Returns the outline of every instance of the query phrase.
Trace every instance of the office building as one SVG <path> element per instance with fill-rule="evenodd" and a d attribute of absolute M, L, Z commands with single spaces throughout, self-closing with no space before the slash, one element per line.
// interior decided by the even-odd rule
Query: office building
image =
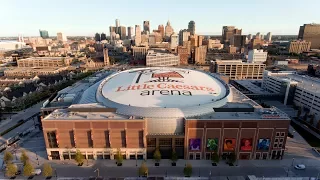
<path fill-rule="evenodd" d="M 191 45 L 192 50 L 193 49 L 198 46 L 199 42 L 198 37 L 198 35 L 194 34 L 196 35 L 191 35 L 190 37 Z"/>
<path fill-rule="evenodd" d="M 237 53 L 237 47 L 232 46 L 234 45 L 228 45 L 230 46 L 226 46 L 228 47 L 226 48 L 228 53 L 230 54 L 234 54 Z"/>
<path fill-rule="evenodd" d="M 200 47 L 195 47 L 194 60 L 195 64 L 204 64 L 206 63 L 207 47 L 208 46 L 198 46 Z"/>
<path fill-rule="evenodd" d="M 164 37 L 164 31 L 165 33 L 164 26 L 163 25 L 159 25 L 158 28 L 158 30 L 162 38 Z"/>
<path fill-rule="evenodd" d="M 253 35 L 252 34 L 248 34 L 247 39 L 248 37 L 249 42 L 253 37 Z"/>
<path fill-rule="evenodd" d="M 95 41 L 97 42 L 101 41 L 101 37 L 99 33 L 96 33 L 95 36 Z"/>
<path fill-rule="evenodd" d="M 104 66 L 109 66 L 110 64 L 110 60 L 108 54 L 108 49 L 107 48 L 103 48 L 104 62 Z"/>
<path fill-rule="evenodd" d="M 148 45 L 149 39 L 149 35 L 147 34 L 143 34 L 145 33 L 141 34 L 141 45 Z"/>
<path fill-rule="evenodd" d="M 134 30 L 133 27 L 127 27 L 128 31 L 128 39 L 133 39 Z"/>
<path fill-rule="evenodd" d="M 191 41 L 184 41 L 183 43 L 183 47 L 187 48 L 189 56 L 191 53 Z"/>
<path fill-rule="evenodd" d="M 166 39 L 170 39 L 170 38 L 174 31 L 172 27 L 171 26 L 170 22 L 168 21 L 165 27 L 165 37 Z"/>
<path fill-rule="evenodd" d="M 57 41 L 66 42 L 67 40 L 67 38 L 63 33 L 59 32 L 57 34 Z"/>
<path fill-rule="evenodd" d="M 149 50 L 146 56 L 146 66 L 176 66 L 180 65 L 180 59 L 179 55 L 177 55 L 169 53 L 160 53 L 156 52 L 153 50 Z"/>
<path fill-rule="evenodd" d="M 254 50 L 250 50 L 248 53 L 248 62 L 251 63 L 262 63 L 266 62 L 267 58 L 268 52 L 264 52 L 262 49 L 258 50 L 259 49 L 252 49 Z"/>
<path fill-rule="evenodd" d="M 151 47 L 151 45 L 155 45 L 156 44 L 156 40 L 155 35 L 156 37 L 155 33 L 151 33 L 149 36 L 149 42 L 148 43 Z"/>
<path fill-rule="evenodd" d="M 248 45 L 248 48 L 251 49 L 258 49 L 262 48 L 263 44 L 264 44 L 264 40 L 263 40 L 259 38 L 256 38 L 256 37 L 252 39 L 251 40 Z"/>
<path fill-rule="evenodd" d="M 106 34 L 105 33 L 101 33 L 101 41 L 106 40 L 107 40 Z"/>
<path fill-rule="evenodd" d="M 178 45 L 178 35 L 175 33 L 174 32 L 171 36 L 170 47 L 171 49 L 175 49 Z"/>
<path fill-rule="evenodd" d="M 214 62 L 213 60 L 211 63 L 212 66 L 214 66 L 212 73 L 220 73 L 230 77 L 231 80 L 252 79 L 262 79 L 263 77 L 263 73 L 265 69 L 266 65 L 265 64 L 253 63 L 246 63 L 241 61 L 243 60 L 217 60 Z"/>
<path fill-rule="evenodd" d="M 306 42 L 311 42 L 311 49 L 320 49 L 320 24 L 316 24 L 312 23 L 314 24 L 305 24 L 302 26 L 300 26 L 298 37 L 298 39 L 308 41 Z"/>
<path fill-rule="evenodd" d="M 143 21 L 143 31 L 145 32 L 149 32 L 150 34 L 150 22 L 148 21 Z"/>
<path fill-rule="evenodd" d="M 222 42 L 221 41 L 217 39 L 209 39 L 207 45 L 208 43 L 208 49 L 223 49 L 224 45 L 220 43 Z"/>
<path fill-rule="evenodd" d="M 116 27 L 120 27 L 120 20 L 118 19 L 116 19 L 115 22 Z"/>
<path fill-rule="evenodd" d="M 271 42 L 272 38 L 272 33 L 270 32 L 268 32 L 265 39 L 266 41 Z"/>
<path fill-rule="evenodd" d="M 190 36 L 190 32 L 187 31 L 189 30 L 183 29 L 185 30 L 180 30 L 179 35 L 179 45 L 182 46 L 184 41 L 188 41 Z"/>
<path fill-rule="evenodd" d="M 117 72 L 93 83 L 75 86 L 64 90 L 64 94 L 59 94 L 48 102 L 49 107 L 56 109 L 50 114 L 45 116 L 46 112 L 44 107 L 41 121 L 47 154 L 50 160 L 67 160 L 74 159 L 77 149 L 83 154 L 85 159 L 114 159 L 119 150 L 124 159 L 153 159 L 153 155 L 156 149 L 160 150 L 162 159 L 170 159 L 173 148 L 178 157 L 189 160 L 198 160 L 203 159 L 210 160 L 213 153 L 218 153 L 219 157 L 228 158 L 229 153 L 236 153 L 236 159 L 280 159 L 284 154 L 290 120 L 288 116 L 277 108 L 264 108 L 215 75 L 189 69 L 154 67 L 150 67 Z M 75 96 L 75 104 L 67 103 Z M 58 98 L 63 101 L 54 104 Z M 62 104 L 68 108 L 61 108 Z"/>
<path fill-rule="evenodd" d="M 62 57 L 31 57 L 29 58 L 23 59 L 19 59 L 17 62 L 18 67 L 64 67 L 70 65 L 72 58 Z"/>
<path fill-rule="evenodd" d="M 146 55 L 149 48 L 147 47 L 138 47 L 134 46 L 133 48 L 132 46 L 133 56 L 135 60 L 144 60 L 146 59 Z"/>
<path fill-rule="evenodd" d="M 312 46 L 312 43 L 310 42 L 308 42 L 304 40 L 295 40 L 297 41 L 292 41 L 289 43 L 289 47 L 287 48 L 289 53 L 294 53 L 298 54 L 309 51 L 311 46 Z"/>
<path fill-rule="evenodd" d="M 162 35 L 159 33 L 156 32 L 154 33 L 155 37 L 155 42 L 157 43 L 161 43 L 163 40 Z"/>
<path fill-rule="evenodd" d="M 202 41 L 203 43 L 204 36 L 200 36 L 200 34 L 197 39 L 198 41 L 197 46 L 199 46 L 197 47 L 202 46 Z"/>
<path fill-rule="evenodd" d="M 240 35 L 242 34 L 242 30 L 240 29 L 235 28 L 235 26 L 223 26 L 222 31 L 222 41 L 225 45 L 226 42 L 228 44 L 230 40 L 233 35 Z"/>
<path fill-rule="evenodd" d="M 141 30 L 139 25 L 135 25 L 135 46 L 139 46 L 141 43 Z"/>
<path fill-rule="evenodd" d="M 180 65 L 188 65 L 188 61 L 190 56 L 187 48 L 182 46 L 178 46 L 177 49 L 177 54 L 179 55 L 180 59 Z"/>
<path fill-rule="evenodd" d="M 190 32 L 190 35 L 195 35 L 195 22 L 194 21 L 190 21 L 188 25 L 188 32 Z"/>
<path fill-rule="evenodd" d="M 245 46 L 246 42 L 246 37 L 247 39 L 246 35 L 234 35 L 231 37 L 230 44 L 230 45 L 234 45 L 233 46 L 241 49 L 241 48 Z"/>
<path fill-rule="evenodd" d="M 49 35 L 47 30 L 39 30 L 40 36 L 44 39 L 50 38 L 49 37 Z"/>
<path fill-rule="evenodd" d="M 255 37 L 255 39 L 261 39 L 261 34 L 262 33 L 258 32 Z"/>
<path fill-rule="evenodd" d="M 116 33 L 120 35 L 120 39 L 123 40 L 125 40 L 127 38 L 126 33 L 126 27 L 122 26 L 118 27 L 118 33 Z"/>

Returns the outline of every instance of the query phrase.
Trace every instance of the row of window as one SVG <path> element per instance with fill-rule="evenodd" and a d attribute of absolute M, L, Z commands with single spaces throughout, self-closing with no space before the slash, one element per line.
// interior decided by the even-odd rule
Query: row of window
<path fill-rule="evenodd" d="M 172 138 L 159 138 L 159 146 L 162 147 L 172 147 Z M 184 147 L 184 138 L 175 138 L 175 147 Z M 156 138 L 148 138 L 147 141 L 147 147 L 156 147 Z"/>

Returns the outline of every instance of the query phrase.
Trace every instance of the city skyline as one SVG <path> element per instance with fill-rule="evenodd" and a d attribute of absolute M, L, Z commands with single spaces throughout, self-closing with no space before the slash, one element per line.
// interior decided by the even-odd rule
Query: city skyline
<path fill-rule="evenodd" d="M 4 18 L 2 22 L 3 27 L 8 27 L 1 30 L 0 37 L 7 36 L 16 36 L 19 34 L 26 36 L 39 36 L 39 29 L 43 29 L 48 31 L 50 36 L 56 36 L 57 32 L 62 32 L 69 36 L 93 36 L 96 32 L 105 33 L 109 36 L 109 26 L 115 26 L 115 19 L 119 19 L 122 26 L 132 26 L 139 25 L 143 28 L 143 21 L 150 21 L 150 30 L 157 29 L 158 25 L 165 25 L 169 19 L 172 26 L 176 33 L 181 29 L 187 29 L 189 21 L 195 21 L 197 34 L 206 35 L 221 35 L 222 30 L 222 26 L 235 26 L 243 30 L 243 34 L 255 34 L 258 32 L 265 34 L 271 32 L 276 35 L 298 35 L 300 25 L 314 22 L 320 24 L 320 16 L 317 16 L 317 4 L 320 5 L 320 2 L 313 0 L 307 0 L 303 10 L 299 4 L 288 0 L 280 1 L 271 0 L 267 2 L 256 2 L 252 0 L 248 0 L 240 5 L 236 0 L 231 0 L 227 2 L 212 2 L 205 0 L 195 2 L 186 0 L 182 1 L 178 0 L 174 2 L 166 0 L 160 2 L 156 2 L 156 6 L 146 3 L 142 0 L 138 0 L 133 3 L 127 0 L 102 6 L 100 5 L 105 3 L 101 0 L 94 0 L 89 2 L 81 0 L 76 4 L 59 0 L 56 3 L 49 6 L 40 8 L 38 4 L 42 4 L 40 0 L 35 0 L 31 3 L 20 0 L 14 1 L 5 1 L 0 4 L 4 7 L 0 13 L 1 17 L 6 17 L 9 13 L 11 18 Z M 269 11 L 260 11 L 268 6 L 273 9 Z M 128 4 L 128 6 L 123 6 L 123 4 Z M 299 13 L 289 13 L 299 11 Z"/>

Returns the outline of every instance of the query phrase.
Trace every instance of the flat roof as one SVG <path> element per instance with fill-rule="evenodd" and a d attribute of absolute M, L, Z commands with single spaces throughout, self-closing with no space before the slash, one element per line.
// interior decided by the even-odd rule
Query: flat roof
<path fill-rule="evenodd" d="M 274 94 L 272 93 L 271 93 L 267 91 L 266 91 L 260 87 L 253 83 L 256 82 L 261 81 L 260 84 L 261 82 L 262 84 L 262 80 L 234 80 L 234 81 L 242 86 L 252 93 L 257 94 Z"/>

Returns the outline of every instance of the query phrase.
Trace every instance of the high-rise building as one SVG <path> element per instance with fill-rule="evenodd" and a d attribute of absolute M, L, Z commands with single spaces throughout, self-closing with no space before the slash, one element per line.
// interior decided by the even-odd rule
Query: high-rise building
<path fill-rule="evenodd" d="M 178 46 L 177 49 L 177 54 L 179 55 L 180 59 L 180 65 L 186 65 L 188 64 L 189 54 L 188 50 L 187 48 L 182 46 Z"/>
<path fill-rule="evenodd" d="M 261 39 L 261 34 L 262 33 L 258 32 L 255 37 L 255 39 Z"/>
<path fill-rule="evenodd" d="M 238 29 L 234 27 L 236 26 L 223 26 L 222 31 L 222 43 L 229 43 L 230 40 L 233 35 L 241 35 L 242 33 L 242 29 Z"/>
<path fill-rule="evenodd" d="M 198 46 L 200 47 L 195 47 L 194 60 L 195 64 L 205 64 L 206 62 L 207 46 Z"/>
<path fill-rule="evenodd" d="M 95 36 L 95 41 L 101 41 L 101 37 L 99 33 L 96 33 Z"/>
<path fill-rule="evenodd" d="M 118 19 L 115 20 L 116 27 L 120 27 L 120 20 Z"/>
<path fill-rule="evenodd" d="M 138 46 L 141 44 L 141 30 L 139 25 L 135 25 L 135 45 Z"/>
<path fill-rule="evenodd" d="M 194 21 L 190 21 L 188 25 L 188 30 L 190 33 L 190 35 L 194 35 L 195 33 L 195 22 Z"/>
<path fill-rule="evenodd" d="M 47 30 L 39 30 L 40 34 L 40 36 L 44 39 L 50 38 L 49 37 L 49 35 Z"/>
<path fill-rule="evenodd" d="M 252 34 L 248 34 L 247 39 L 248 37 L 249 42 L 253 37 L 253 35 Z"/>
<path fill-rule="evenodd" d="M 272 38 L 272 33 L 270 32 L 268 32 L 265 39 L 266 41 L 271 42 Z"/>
<path fill-rule="evenodd" d="M 170 39 L 170 38 L 174 31 L 172 27 L 171 26 L 170 22 L 168 21 L 166 26 L 165 27 L 165 35 L 166 39 Z"/>
<path fill-rule="evenodd" d="M 258 50 L 256 49 L 252 49 L 254 50 L 250 50 L 248 53 L 248 62 L 251 63 L 264 63 L 266 61 L 268 52 L 264 52 L 262 49 Z"/>
<path fill-rule="evenodd" d="M 141 36 L 141 44 L 144 45 L 148 45 L 149 39 L 149 34 L 146 34 L 142 33 Z"/>
<path fill-rule="evenodd" d="M 156 44 L 155 33 L 151 33 L 149 36 L 149 45 L 152 45 Z"/>
<path fill-rule="evenodd" d="M 144 60 L 146 59 L 146 55 L 149 48 L 147 47 L 132 47 L 132 52 L 134 53 L 132 53 L 135 60 Z"/>
<path fill-rule="evenodd" d="M 198 46 L 202 46 L 202 41 L 203 43 L 204 36 L 198 36 L 197 46 L 200 47 Z"/>
<path fill-rule="evenodd" d="M 120 39 L 123 40 L 127 39 L 126 38 L 126 27 L 122 26 L 118 27 L 119 29 L 119 33 L 118 34 L 120 35 Z"/>
<path fill-rule="evenodd" d="M 300 26 L 298 37 L 298 39 L 304 40 L 310 42 L 311 42 L 311 49 L 319 49 L 320 47 L 320 24 L 316 24 L 312 23 L 314 24 L 305 24 L 302 26 Z"/>
<path fill-rule="evenodd" d="M 185 30 L 180 30 L 179 35 L 179 45 L 182 46 L 184 41 L 188 41 L 190 36 L 190 32 L 188 30 L 184 29 Z"/>
<path fill-rule="evenodd" d="M 170 47 L 171 49 L 175 49 L 178 45 L 178 35 L 175 33 L 174 32 L 171 36 Z"/>
<path fill-rule="evenodd" d="M 109 28 L 110 34 L 110 38 L 111 40 L 115 40 L 116 36 L 117 32 L 116 34 L 117 27 L 111 26 Z"/>
<path fill-rule="evenodd" d="M 105 33 L 101 33 L 101 41 L 108 39 L 107 38 Z"/>
<path fill-rule="evenodd" d="M 155 38 L 155 42 L 158 43 L 162 42 L 163 39 L 160 33 L 156 32 L 154 32 Z"/>
<path fill-rule="evenodd" d="M 288 43 L 288 48 L 287 48 L 289 53 L 294 53 L 299 54 L 306 51 L 309 51 L 312 44 L 313 43 L 303 40 L 299 40 L 295 41 L 291 41 L 289 45 Z"/>
<path fill-rule="evenodd" d="M 131 27 L 127 27 L 128 31 L 128 39 L 132 39 L 133 37 L 134 32 L 132 31 L 134 31 L 133 27 L 129 26 Z"/>
<path fill-rule="evenodd" d="M 183 47 L 187 48 L 189 56 L 191 53 L 191 41 L 184 41 L 183 43 Z"/>
<path fill-rule="evenodd" d="M 104 60 L 104 65 L 106 66 L 110 65 L 110 63 L 108 55 L 108 49 L 107 48 L 103 48 Z"/>
<path fill-rule="evenodd" d="M 67 40 L 67 38 L 63 33 L 59 32 L 57 34 L 57 40 L 62 42 L 66 42 Z"/>
<path fill-rule="evenodd" d="M 191 45 L 191 49 L 193 49 L 193 48 L 198 46 L 199 42 L 198 39 L 198 35 L 195 34 L 190 36 Z"/>
<path fill-rule="evenodd" d="M 235 46 L 233 47 L 241 48 L 245 46 L 246 42 L 246 37 L 247 39 L 246 35 L 234 35 L 231 37 L 230 44 L 231 45 Z"/>
<path fill-rule="evenodd" d="M 164 31 L 165 33 L 164 29 L 164 26 L 163 25 L 159 25 L 158 28 L 158 30 L 162 38 L 164 37 Z"/>
<path fill-rule="evenodd" d="M 145 32 L 149 32 L 150 34 L 150 22 L 148 21 L 143 21 L 143 31 Z"/>

